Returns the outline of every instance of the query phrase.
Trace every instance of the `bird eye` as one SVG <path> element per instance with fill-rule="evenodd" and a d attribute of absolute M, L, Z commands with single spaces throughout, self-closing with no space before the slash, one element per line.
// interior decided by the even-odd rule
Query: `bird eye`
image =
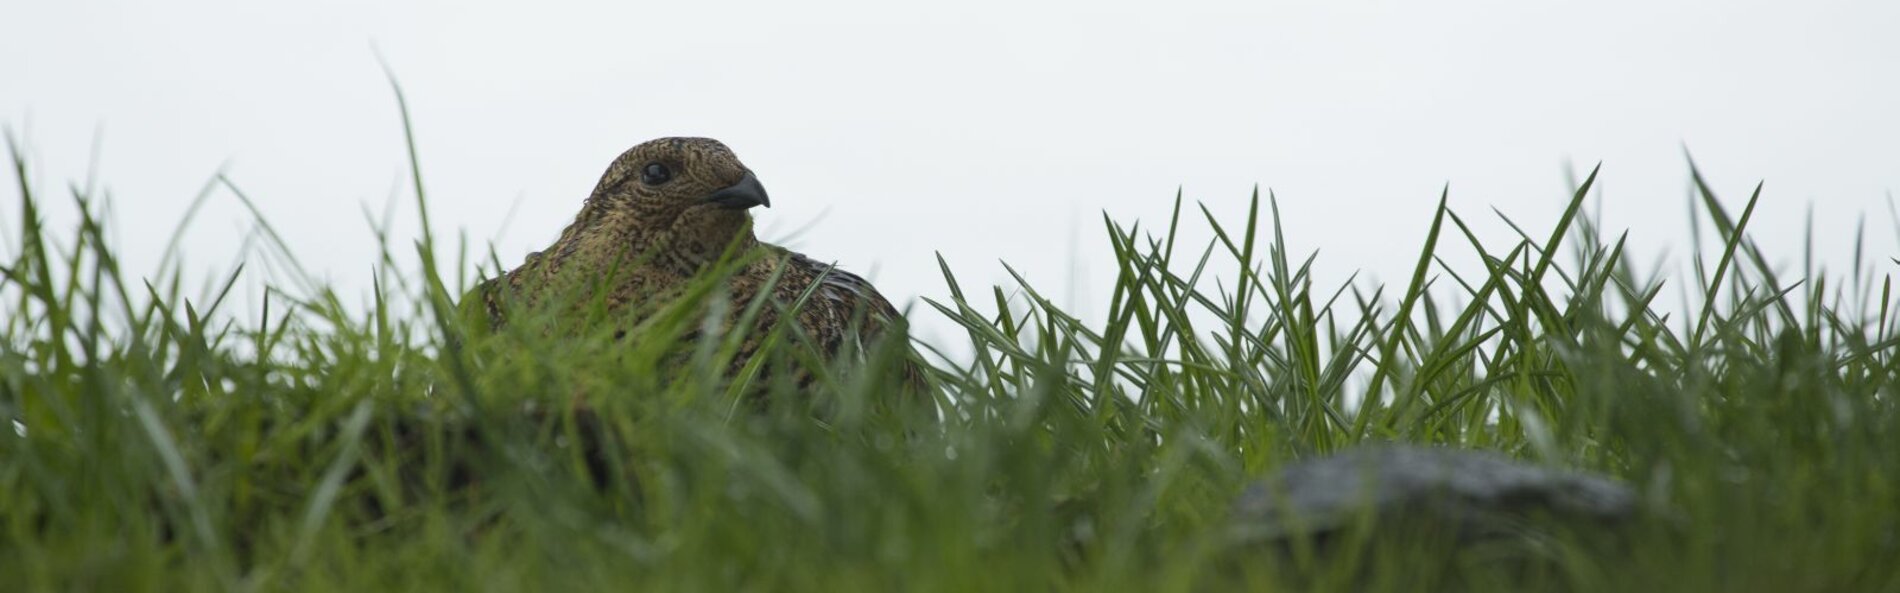
<path fill-rule="evenodd" d="M 647 185 L 654 186 L 666 183 L 672 178 L 672 172 L 667 166 L 661 163 L 655 162 L 646 165 L 642 171 L 642 182 Z"/>

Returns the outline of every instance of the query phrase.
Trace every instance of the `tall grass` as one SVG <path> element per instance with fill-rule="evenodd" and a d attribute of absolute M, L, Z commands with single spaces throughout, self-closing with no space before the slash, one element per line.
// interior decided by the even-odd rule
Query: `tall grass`
<path fill-rule="evenodd" d="M 638 340 L 618 342 L 600 332 L 483 331 L 455 309 L 476 268 L 466 257 L 445 268 L 432 233 L 411 250 L 384 242 L 371 308 L 359 312 L 300 269 L 279 242 L 269 256 L 294 277 L 268 290 L 261 316 L 234 313 L 226 296 L 249 275 L 234 269 L 208 298 L 187 298 L 177 260 L 150 278 L 122 269 L 93 195 L 74 190 L 80 220 L 71 228 L 46 228 L 21 149 L 12 150 L 21 232 L 0 288 L 7 313 L 0 355 L 0 549 L 0 587 L 9 590 L 1232 590 L 1900 590 L 1900 435 L 1894 403 L 1896 329 L 1889 278 L 1778 277 L 1746 234 L 1760 191 L 1738 209 L 1700 185 L 1699 204 L 1722 241 L 1683 282 L 1697 305 L 1685 317 L 1661 313 L 1662 281 L 1637 279 L 1620 237 L 1604 237 L 1580 212 L 1597 174 L 1579 184 L 1559 220 L 1514 242 L 1486 244 L 1441 200 L 1410 280 L 1398 287 L 1313 286 L 1313 261 L 1286 253 L 1272 197 L 1255 196 L 1243 219 L 1181 206 L 1161 229 L 1102 221 L 1118 266 L 1107 314 L 1085 320 L 1062 310 L 1019 275 L 1011 287 L 966 287 L 944 266 L 948 296 L 919 314 L 945 316 L 966 331 L 968 357 L 935 359 L 936 406 L 892 406 L 900 344 L 838 362 L 799 357 L 794 335 L 767 355 L 819 367 L 819 383 L 803 391 L 761 375 L 725 377 L 720 337 L 680 346 L 672 340 L 728 306 L 703 289 Z M 1608 547 L 1565 532 L 1522 544 L 1542 569 L 1495 561 L 1500 551 L 1369 536 L 1323 555 L 1285 553 L 1237 536 L 1229 503 L 1248 481 L 1284 463 L 1363 443 L 1392 441 L 1470 446 L 1619 476 L 1641 490 L 1652 512 L 1628 537 Z M 1453 245 L 1475 249 L 1483 274 L 1457 274 Z M 1188 224 L 1215 232 L 1208 245 L 1177 244 Z"/>

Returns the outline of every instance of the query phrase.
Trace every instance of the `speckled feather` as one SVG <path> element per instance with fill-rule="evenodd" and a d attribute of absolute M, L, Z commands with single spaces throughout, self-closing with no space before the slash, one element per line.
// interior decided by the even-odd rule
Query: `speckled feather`
<path fill-rule="evenodd" d="M 794 320 L 807 336 L 830 356 L 884 337 L 903 339 L 904 323 L 901 314 L 871 284 L 860 277 L 783 248 L 756 240 L 748 211 L 706 201 L 715 192 L 757 180 L 724 144 L 707 138 L 662 138 L 632 147 L 613 161 L 573 222 L 549 248 L 529 255 L 523 264 L 477 287 L 481 304 L 494 328 L 504 326 L 509 307 L 534 307 L 557 301 L 578 308 L 602 298 L 619 336 L 634 332 L 650 306 L 676 295 L 731 248 L 756 255 L 725 283 L 733 306 L 722 330 L 730 333 L 746 307 L 771 282 L 772 299 L 786 308 L 805 298 Z M 779 307 L 764 307 L 739 348 L 732 368 L 743 368 L 779 319 Z M 656 163 L 671 171 L 670 179 L 657 184 L 643 178 L 642 171 Z M 911 384 L 921 387 L 922 373 L 912 362 L 905 371 Z M 764 200 L 763 187 L 755 185 L 760 202 Z M 799 383 L 810 380 L 801 371 Z"/>

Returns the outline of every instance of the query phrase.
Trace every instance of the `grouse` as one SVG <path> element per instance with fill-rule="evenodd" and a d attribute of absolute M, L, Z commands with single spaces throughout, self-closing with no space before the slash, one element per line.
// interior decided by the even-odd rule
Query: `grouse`
<path fill-rule="evenodd" d="M 580 307 L 604 305 L 607 322 L 615 324 L 615 336 L 638 340 L 641 325 L 662 302 L 681 296 L 700 274 L 711 273 L 722 261 L 740 266 L 721 281 L 731 304 L 719 332 L 746 331 L 731 362 L 732 373 L 744 368 L 786 313 L 807 340 L 832 358 L 849 349 L 862 353 L 873 340 L 907 340 L 903 316 L 868 282 L 859 276 L 755 238 L 749 209 L 771 204 L 765 187 L 728 147 L 714 139 L 678 137 L 652 140 L 630 148 L 612 161 L 578 214 L 549 248 L 530 254 L 521 265 L 475 288 L 478 306 L 493 330 L 506 325 L 511 314 L 548 307 L 572 307 L 549 314 L 553 317 L 580 315 Z M 914 355 L 907 349 L 904 364 L 905 384 L 921 388 L 923 376 Z M 749 327 L 739 327 L 750 304 L 760 297 L 770 299 L 758 308 Z M 793 370 L 802 386 L 811 380 L 808 370 Z"/>

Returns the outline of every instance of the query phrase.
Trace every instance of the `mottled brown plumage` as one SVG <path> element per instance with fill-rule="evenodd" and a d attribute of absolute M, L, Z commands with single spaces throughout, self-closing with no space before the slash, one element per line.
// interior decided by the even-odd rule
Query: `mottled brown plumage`
<path fill-rule="evenodd" d="M 634 146 L 612 162 L 572 223 L 549 248 L 529 255 L 523 264 L 478 288 L 482 308 L 495 328 L 506 324 L 512 313 L 554 305 L 572 307 L 553 316 L 578 315 L 581 309 L 602 301 L 617 335 L 638 341 L 640 323 L 659 305 L 674 297 L 726 255 L 736 254 L 744 266 L 724 282 L 732 306 L 721 332 L 747 331 L 733 363 L 735 370 L 745 366 L 784 311 L 798 304 L 794 319 L 798 328 L 829 356 L 880 338 L 904 339 L 903 316 L 864 279 L 780 247 L 756 240 L 748 208 L 770 204 L 762 185 L 724 144 L 707 138 L 662 138 Z M 771 302 L 762 308 L 752 327 L 736 328 L 744 308 L 769 287 Z M 921 372 L 908 361 L 911 383 L 921 384 Z"/>

